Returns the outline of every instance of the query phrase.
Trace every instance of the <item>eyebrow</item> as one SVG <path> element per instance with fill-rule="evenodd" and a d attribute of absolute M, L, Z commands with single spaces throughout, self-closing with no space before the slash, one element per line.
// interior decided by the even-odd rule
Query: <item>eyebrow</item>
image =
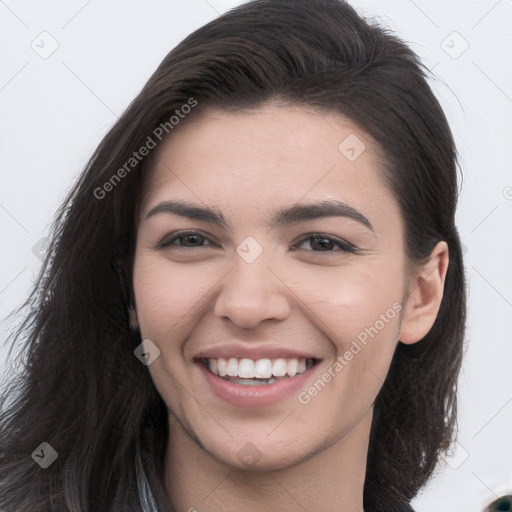
<path fill-rule="evenodd" d="M 316 203 L 298 203 L 286 208 L 279 209 L 271 214 L 267 227 L 273 228 L 281 226 L 291 225 L 322 218 L 338 216 L 351 219 L 361 224 L 375 233 L 373 226 L 367 218 L 359 211 L 346 203 L 336 200 L 324 200 Z M 149 211 L 145 219 L 161 213 L 173 214 L 195 220 L 210 222 L 228 230 L 232 230 L 230 224 L 219 210 L 186 201 L 173 201 L 161 202 Z"/>

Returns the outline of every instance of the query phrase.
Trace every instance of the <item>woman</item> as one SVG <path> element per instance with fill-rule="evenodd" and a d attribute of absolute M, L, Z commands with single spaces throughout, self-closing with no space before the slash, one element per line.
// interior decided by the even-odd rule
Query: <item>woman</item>
<path fill-rule="evenodd" d="M 0 484 L 2 510 L 139 510 L 216 511 L 220 510 L 407 511 L 452 440 L 456 418 L 456 384 L 461 362 L 465 319 L 465 290 L 461 247 L 454 219 L 457 199 L 456 152 L 448 124 L 414 53 L 395 37 L 361 19 L 350 6 L 337 0 L 261 0 L 242 5 L 196 31 L 171 51 L 118 122 L 104 138 L 58 214 L 45 268 L 28 304 L 31 309 L 17 337 L 26 336 L 26 370 L 4 395 L 1 421 Z"/>

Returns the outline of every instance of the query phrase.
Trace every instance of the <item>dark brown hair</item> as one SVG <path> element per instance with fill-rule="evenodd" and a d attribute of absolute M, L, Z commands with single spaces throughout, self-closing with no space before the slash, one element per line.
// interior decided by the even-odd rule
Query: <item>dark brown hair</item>
<path fill-rule="evenodd" d="M 410 502 L 431 475 L 442 452 L 447 449 L 455 431 L 457 378 L 461 364 L 466 309 L 462 251 L 454 219 L 457 200 L 457 155 L 448 123 L 427 82 L 425 71 L 415 54 L 404 43 L 384 29 L 366 22 L 347 4 L 338 0 L 257 0 L 234 9 L 192 33 L 168 54 L 144 88 L 101 142 L 55 218 L 49 252 L 36 286 L 26 304 L 26 316 L 11 344 L 24 343 L 23 364 L 3 393 L 0 430 L 0 509 L 7 511 L 44 511 L 141 510 L 137 478 L 139 457 L 160 511 L 171 509 L 163 485 L 163 459 L 168 433 L 166 407 L 153 384 L 146 367 L 133 355 L 141 334 L 130 330 L 127 310 L 131 292 L 131 274 L 140 191 L 149 167 L 147 158 L 125 172 L 101 199 L 98 193 L 160 126 L 192 99 L 197 103 L 189 117 L 198 116 L 208 108 L 244 111 L 274 100 L 346 116 L 374 139 L 383 152 L 382 173 L 400 207 L 405 223 L 406 254 L 410 263 L 423 263 L 439 240 L 448 242 L 450 260 L 440 312 L 429 334 L 415 345 L 398 344 L 388 375 L 375 403 L 364 491 L 365 511 L 410 511 Z M 31 459 L 31 452 L 44 441 L 58 451 L 58 459 L 44 471 Z"/>

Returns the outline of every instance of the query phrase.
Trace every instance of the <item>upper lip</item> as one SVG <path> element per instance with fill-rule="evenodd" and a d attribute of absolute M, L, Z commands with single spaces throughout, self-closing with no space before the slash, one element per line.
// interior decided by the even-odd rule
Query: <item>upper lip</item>
<path fill-rule="evenodd" d="M 231 343 L 208 348 L 200 351 L 195 355 L 194 359 L 240 358 L 245 358 L 254 360 L 265 359 L 271 359 L 284 358 L 289 359 L 293 358 L 304 359 L 313 359 L 318 360 L 319 358 L 309 353 L 295 349 L 274 345 L 255 345 L 251 344 L 250 346 Z"/>

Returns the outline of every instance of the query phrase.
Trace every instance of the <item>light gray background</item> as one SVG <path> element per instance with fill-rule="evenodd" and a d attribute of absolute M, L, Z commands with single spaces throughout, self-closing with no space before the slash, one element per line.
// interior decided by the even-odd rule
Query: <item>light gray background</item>
<path fill-rule="evenodd" d="M 511 55 L 512 45 L 512 0 L 449 1 L 405 0 L 359 0 L 351 2 L 360 13 L 374 17 L 409 42 L 433 73 L 432 85 L 449 118 L 459 149 L 464 176 L 457 223 L 465 246 L 469 297 L 468 347 L 460 383 L 459 444 L 453 456 L 438 468 L 438 475 L 415 502 L 417 512 L 456 512 L 479 511 L 494 498 L 512 490 L 512 337 L 512 275 L 509 268 L 512 249 L 512 205 L 511 140 L 512 88 Z M 137 93 L 168 51 L 193 30 L 242 2 L 235 0 L 175 0 L 144 2 L 140 0 L 28 1 L 0 0 L 0 217 L 2 241 L 0 256 L 0 311 L 2 343 L 12 322 L 5 317 L 26 298 L 44 250 L 44 239 L 52 216 L 96 145 Z M 52 46 L 59 45 L 51 55 Z"/>

